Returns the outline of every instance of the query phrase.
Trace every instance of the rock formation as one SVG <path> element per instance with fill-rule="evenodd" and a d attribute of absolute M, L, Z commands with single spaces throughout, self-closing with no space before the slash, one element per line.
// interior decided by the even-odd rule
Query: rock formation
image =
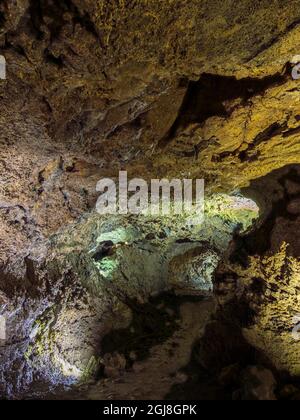
<path fill-rule="evenodd" d="M 157 345 L 167 354 L 172 339 L 179 329 L 191 328 L 193 341 L 197 341 L 190 359 L 192 341 L 181 346 L 177 356 L 181 365 L 169 366 L 173 380 L 157 389 L 157 397 L 176 396 L 184 399 L 191 383 L 199 393 L 198 398 L 271 399 L 298 399 L 300 374 L 297 332 L 299 305 L 300 242 L 297 236 L 300 211 L 300 141 L 299 81 L 292 78 L 292 69 L 299 51 L 300 29 L 299 1 L 163 0 L 1 0 L 0 5 L 0 55 L 6 59 L 6 80 L 0 78 L 0 316 L 6 319 L 6 338 L 0 342 L 0 396 L 4 398 L 48 397 L 62 392 L 60 387 L 71 386 L 71 395 L 95 398 L 103 396 L 103 377 L 114 377 L 127 372 L 129 381 L 143 380 L 143 369 L 154 370 Z M 205 223 L 199 228 L 187 223 L 187 217 L 101 216 L 95 212 L 97 182 L 103 178 L 116 178 L 122 169 L 132 178 L 155 179 L 206 179 Z M 90 389 L 83 388 L 93 378 L 98 382 Z M 199 325 L 195 324 L 190 311 L 196 312 Z M 126 392 L 120 389 L 119 396 L 126 397 Z"/>

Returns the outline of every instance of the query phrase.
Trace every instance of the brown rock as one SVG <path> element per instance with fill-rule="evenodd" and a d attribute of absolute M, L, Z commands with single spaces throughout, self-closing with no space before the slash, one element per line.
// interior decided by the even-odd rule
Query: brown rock
<path fill-rule="evenodd" d="M 262 367 L 257 366 L 253 366 L 246 369 L 242 374 L 242 381 L 243 387 L 241 393 L 241 399 L 246 400 L 273 401 L 277 399 L 275 395 L 275 389 L 277 384 L 272 372 Z"/>

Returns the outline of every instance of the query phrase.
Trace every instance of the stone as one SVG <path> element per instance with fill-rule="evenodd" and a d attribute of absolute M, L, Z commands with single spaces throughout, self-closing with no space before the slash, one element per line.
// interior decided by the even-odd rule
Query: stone
<path fill-rule="evenodd" d="M 212 277 L 218 263 L 218 255 L 212 251 L 206 250 L 199 248 L 198 250 L 194 249 L 175 257 L 171 262 L 169 270 L 170 282 L 178 293 L 180 290 L 187 291 L 195 291 L 201 294 L 206 295 L 211 294 L 213 288 Z"/>
<path fill-rule="evenodd" d="M 237 383 L 238 383 L 240 375 L 241 369 L 241 368 L 239 364 L 233 364 L 222 369 L 219 376 L 218 381 L 221 385 L 227 387 L 227 386 L 231 386 Z"/>
<path fill-rule="evenodd" d="M 104 368 L 104 372 L 107 377 L 112 378 L 118 378 L 126 368 L 127 364 L 127 362 L 125 356 L 120 354 L 116 352 L 116 353 L 112 354 L 108 354 L 104 356 L 103 360 Z"/>
<path fill-rule="evenodd" d="M 272 372 L 264 368 L 257 366 L 251 366 L 244 370 L 242 374 L 242 381 L 243 387 L 241 391 L 241 400 L 273 401 L 277 400 L 275 393 L 275 389 L 277 385 L 276 381 Z"/>
<path fill-rule="evenodd" d="M 175 376 L 175 380 L 177 384 L 183 384 L 188 381 L 188 375 L 183 372 L 177 372 Z"/>
<path fill-rule="evenodd" d="M 139 373 L 143 372 L 143 371 L 145 368 L 144 364 L 141 362 L 135 362 L 132 367 L 132 369 L 135 373 Z"/>
<path fill-rule="evenodd" d="M 300 394 L 299 391 L 299 387 L 298 389 L 295 385 L 289 384 L 287 384 L 281 388 L 279 392 L 280 399 L 287 400 L 292 400 Z"/>

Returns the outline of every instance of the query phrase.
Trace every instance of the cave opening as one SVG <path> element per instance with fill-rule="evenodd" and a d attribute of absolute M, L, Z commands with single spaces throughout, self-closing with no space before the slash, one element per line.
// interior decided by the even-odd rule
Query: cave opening
<path fill-rule="evenodd" d="M 253 181 L 250 187 L 245 190 L 245 194 L 250 197 L 254 197 L 261 206 L 262 210 L 262 215 L 257 227 L 249 234 L 239 240 L 235 251 L 232 256 L 233 259 L 237 258 L 243 259 L 243 255 L 251 256 L 277 252 L 283 241 L 289 244 L 288 250 L 288 254 L 294 257 L 299 257 L 299 246 L 298 239 L 295 233 L 298 229 L 299 218 L 300 186 L 300 170 L 298 165 L 291 165 L 282 169 L 272 172 L 263 179 Z"/>
<path fill-rule="evenodd" d="M 217 194 L 207 197 L 205 208 L 205 221 L 199 226 L 190 226 L 185 219 L 166 218 L 162 216 L 158 218 L 114 216 L 107 217 L 106 224 L 98 225 L 98 217 L 89 218 L 67 235 L 57 239 L 55 246 L 69 247 L 75 240 L 80 242 L 83 235 L 86 242 L 86 251 L 75 257 L 72 250 L 68 257 L 68 266 L 73 266 L 72 272 L 79 274 L 87 289 L 98 295 L 115 301 L 114 313 L 107 316 L 104 332 L 100 333 L 98 318 L 91 319 L 89 336 L 83 329 L 82 320 L 72 321 L 72 330 L 65 328 L 64 337 L 57 337 L 57 327 L 53 322 L 53 316 L 59 325 L 73 315 L 65 308 L 55 308 L 42 317 L 35 322 L 39 346 L 32 342 L 28 359 L 36 362 L 36 356 L 41 364 L 50 357 L 54 363 L 58 382 L 71 385 L 78 382 L 77 377 L 95 379 L 85 392 L 81 387 L 72 386 L 63 393 L 57 384 L 46 397 L 85 398 L 94 394 L 105 395 L 110 391 L 124 398 L 131 392 L 132 382 L 137 373 L 139 380 L 149 382 L 141 394 L 145 396 L 154 380 L 157 370 L 167 375 L 168 380 L 157 380 L 157 395 L 163 395 L 171 387 L 181 384 L 180 390 L 187 390 L 190 382 L 188 370 L 183 369 L 188 365 L 194 343 L 216 310 L 214 295 L 214 280 L 217 269 L 227 252 L 234 235 L 248 231 L 258 217 L 259 210 L 255 202 L 238 194 L 229 196 Z M 118 387 L 114 380 L 121 377 L 126 387 Z M 42 393 L 36 386 L 34 394 L 44 398 Z M 72 350 L 75 345 L 82 348 L 76 355 Z M 206 380 L 207 376 L 203 370 L 201 379 Z M 45 378 L 51 373 L 48 365 Z M 92 238 L 87 236 L 87 232 L 94 233 Z M 175 374 L 176 367 L 183 370 Z"/>

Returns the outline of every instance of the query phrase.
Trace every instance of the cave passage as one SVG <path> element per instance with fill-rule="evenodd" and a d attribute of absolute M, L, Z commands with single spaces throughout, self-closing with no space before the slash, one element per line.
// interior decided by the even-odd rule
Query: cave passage
<path fill-rule="evenodd" d="M 300 400 L 300 161 L 299 62 L 300 14 L 299 1 L 149 0 L 0 0 L 0 399 L 129 401 L 210 400 Z M 147 184 L 163 192 L 158 214 L 139 212 L 147 203 Z M 198 202 L 192 207 L 188 189 L 193 183 L 200 187 L 195 201 L 202 200 L 203 179 L 205 186 L 204 218 Z M 179 185 L 184 181 L 184 205 L 180 203 Z M 122 192 L 125 183 L 130 185 L 126 199 Z M 118 191 L 119 206 L 111 204 Z"/>

